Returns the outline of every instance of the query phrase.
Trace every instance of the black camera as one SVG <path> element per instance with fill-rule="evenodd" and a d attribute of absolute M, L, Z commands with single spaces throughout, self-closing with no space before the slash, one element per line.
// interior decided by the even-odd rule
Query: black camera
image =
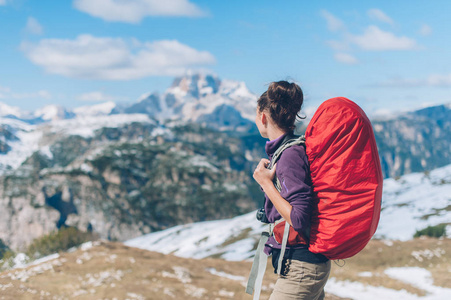
<path fill-rule="evenodd" d="M 264 207 L 263 207 L 259 209 L 258 208 L 256 216 L 257 220 L 261 221 L 263 223 L 268 224 L 270 223 L 266 215 L 266 213 Z"/>

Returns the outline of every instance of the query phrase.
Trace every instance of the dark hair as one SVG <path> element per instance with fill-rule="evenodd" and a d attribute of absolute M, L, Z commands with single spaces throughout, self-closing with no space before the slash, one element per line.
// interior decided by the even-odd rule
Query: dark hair
<path fill-rule="evenodd" d="M 266 109 L 268 109 L 271 118 L 279 128 L 286 132 L 294 131 L 295 127 L 295 121 L 297 117 L 303 103 L 303 93 L 301 89 L 297 84 L 284 81 L 279 81 L 277 82 L 272 82 L 264 93 L 260 97 L 257 102 L 259 111 L 261 112 Z"/>

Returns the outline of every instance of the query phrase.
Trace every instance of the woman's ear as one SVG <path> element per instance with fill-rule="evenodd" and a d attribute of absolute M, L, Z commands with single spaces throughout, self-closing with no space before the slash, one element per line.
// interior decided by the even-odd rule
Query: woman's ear
<path fill-rule="evenodd" d="M 265 112 L 262 112 L 261 115 L 261 122 L 266 128 L 268 121 L 267 116 Z"/>

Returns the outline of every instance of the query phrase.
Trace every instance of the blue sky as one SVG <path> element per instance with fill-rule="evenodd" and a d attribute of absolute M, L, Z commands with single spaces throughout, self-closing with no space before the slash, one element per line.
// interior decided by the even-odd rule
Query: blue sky
<path fill-rule="evenodd" d="M 0 0 L 0 102 L 26 109 L 34 109 L 50 104 L 60 104 L 69 108 L 112 100 L 118 102 L 134 102 L 144 93 L 156 91 L 162 92 L 169 87 L 174 77 L 182 75 L 188 70 L 201 70 L 214 73 L 221 78 L 244 81 L 252 92 L 261 95 L 269 82 L 282 79 L 292 79 L 300 84 L 306 96 L 306 106 L 315 106 L 332 96 L 345 96 L 357 102 L 370 114 L 416 108 L 432 104 L 451 103 L 451 40 L 450 1 L 444 1 L 340 1 L 262 1 L 152 0 Z"/>

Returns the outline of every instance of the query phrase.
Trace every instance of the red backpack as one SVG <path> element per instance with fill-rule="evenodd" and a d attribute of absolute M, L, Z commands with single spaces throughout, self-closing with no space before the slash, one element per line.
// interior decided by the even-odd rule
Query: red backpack
<path fill-rule="evenodd" d="M 325 101 L 317 110 L 309 123 L 305 133 L 306 143 L 306 151 L 308 158 L 314 190 L 315 202 L 312 216 L 309 249 L 312 253 L 320 253 L 331 259 L 343 259 L 348 258 L 356 254 L 364 248 L 376 231 L 380 216 L 383 180 L 380 162 L 374 135 L 370 121 L 361 108 L 355 103 L 344 97 L 337 97 Z"/>

